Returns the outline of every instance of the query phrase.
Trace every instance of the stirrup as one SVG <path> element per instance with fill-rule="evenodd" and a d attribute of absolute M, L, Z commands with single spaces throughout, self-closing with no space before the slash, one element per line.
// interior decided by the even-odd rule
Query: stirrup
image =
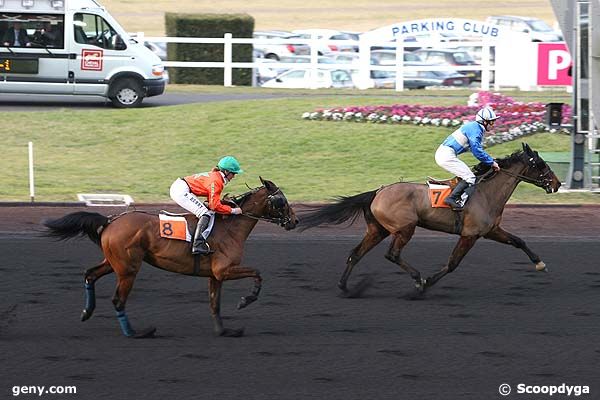
<path fill-rule="evenodd" d="M 444 203 L 450 207 L 453 211 L 461 211 L 464 209 L 464 205 L 461 205 L 456 201 L 455 200 L 448 197 L 444 201 Z"/>
<path fill-rule="evenodd" d="M 199 254 L 204 255 L 212 253 L 212 251 L 209 246 L 207 242 L 202 242 L 192 246 L 192 254 Z"/>

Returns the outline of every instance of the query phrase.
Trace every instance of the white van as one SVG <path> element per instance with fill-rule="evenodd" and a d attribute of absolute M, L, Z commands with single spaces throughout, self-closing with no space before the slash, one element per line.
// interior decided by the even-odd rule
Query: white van
<path fill-rule="evenodd" d="M 0 0 L 0 93 L 96 95 L 109 98 L 116 107 L 125 108 L 139 106 L 143 98 L 162 94 L 165 88 L 164 65 L 157 55 L 143 45 L 130 37 L 103 7 L 94 0 Z"/>
<path fill-rule="evenodd" d="M 541 19 L 531 17 L 502 15 L 498 16 L 489 16 L 486 20 L 487 23 L 497 25 L 527 34 L 532 42 L 550 42 L 561 41 L 563 40 L 562 33 L 555 31 Z"/>

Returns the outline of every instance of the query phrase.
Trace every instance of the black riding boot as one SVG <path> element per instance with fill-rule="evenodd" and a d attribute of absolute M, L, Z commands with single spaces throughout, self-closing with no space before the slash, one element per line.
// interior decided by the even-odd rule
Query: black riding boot
<path fill-rule="evenodd" d="M 458 202 L 461 198 L 462 193 L 470 186 L 466 181 L 460 180 L 451 193 L 444 201 L 445 204 L 450 206 L 453 210 L 458 211 L 464 209 Z"/>
<path fill-rule="evenodd" d="M 210 248 L 206 241 L 202 235 L 202 232 L 207 228 L 210 221 L 210 216 L 205 214 L 200 217 L 195 231 L 192 249 L 192 254 L 206 254 L 210 253 Z"/>

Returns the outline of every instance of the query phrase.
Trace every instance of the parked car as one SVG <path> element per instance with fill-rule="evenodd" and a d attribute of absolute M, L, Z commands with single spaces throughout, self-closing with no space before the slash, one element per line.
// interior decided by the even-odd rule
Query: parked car
<path fill-rule="evenodd" d="M 279 61 L 280 63 L 293 64 L 306 64 L 311 62 L 311 55 L 302 55 L 300 56 L 290 56 L 282 57 Z M 335 63 L 333 59 L 328 57 L 322 56 L 318 56 L 316 61 L 320 64 L 331 64 Z M 291 69 L 296 69 L 295 67 L 293 68 L 280 66 L 276 66 L 277 72 L 278 70 L 278 75 L 282 73 Z"/>
<path fill-rule="evenodd" d="M 306 44 L 283 43 L 279 44 L 273 43 L 255 43 L 254 48 L 264 54 L 264 58 L 279 60 L 285 56 L 310 54 L 310 46 Z M 299 37 L 300 36 L 284 31 L 257 31 L 253 33 L 253 38 L 258 39 L 272 39 L 291 40 Z"/>
<path fill-rule="evenodd" d="M 156 42 L 144 41 L 144 46 L 146 47 L 156 54 L 162 61 L 166 61 L 167 59 L 167 44 L 163 42 Z"/>
<path fill-rule="evenodd" d="M 499 26 L 528 34 L 532 42 L 545 42 L 562 41 L 563 39 L 562 33 L 554 30 L 542 20 L 537 18 L 522 16 L 513 16 L 502 15 L 498 16 L 490 16 L 485 20 L 490 24 L 499 25 Z"/>
<path fill-rule="evenodd" d="M 311 88 L 313 80 L 316 80 L 316 88 L 350 88 L 354 87 L 353 81 L 349 71 L 338 69 L 332 70 L 320 69 L 316 70 L 316 77 L 314 71 L 310 69 L 305 70 L 299 69 L 292 69 L 264 83 L 262 86 L 270 88 Z"/>
<path fill-rule="evenodd" d="M 277 63 L 277 60 L 270 59 L 264 58 L 257 58 L 253 61 L 260 65 L 255 69 L 256 85 L 260 86 L 267 81 L 274 78 L 282 72 L 276 67 Z"/>
<path fill-rule="evenodd" d="M 396 49 L 392 50 L 375 50 L 371 51 L 371 60 L 373 60 L 372 64 L 385 65 L 396 65 Z M 416 54 L 412 52 L 406 51 L 403 54 L 403 62 L 422 62 L 421 58 Z"/>
<path fill-rule="evenodd" d="M 404 50 L 410 52 L 423 48 L 430 48 L 433 43 L 444 42 L 458 42 L 465 39 L 453 33 L 445 32 L 431 32 L 429 33 L 422 33 L 403 37 L 403 42 Z M 379 45 L 370 47 L 373 50 L 390 50 L 395 51 L 396 47 L 392 46 Z M 391 41 L 395 43 L 395 40 Z"/>
<path fill-rule="evenodd" d="M 442 65 L 461 66 L 473 66 L 478 65 L 473 58 L 467 51 L 454 49 L 421 49 L 414 52 L 416 54 L 426 63 Z M 481 71 L 463 71 L 459 70 L 457 71 L 469 77 L 471 81 L 481 81 Z"/>
<path fill-rule="evenodd" d="M 453 86 L 464 87 L 470 85 L 470 79 L 466 76 L 462 74 L 450 71 L 404 71 L 403 76 L 403 84 L 405 89 L 423 89 L 427 87 L 438 86 L 445 86 L 449 87 Z M 378 88 L 396 88 L 396 72 L 392 71 L 379 71 L 375 70 L 371 72 L 371 78 L 373 82 L 373 87 Z M 412 65 L 427 65 L 420 63 Z M 406 64 L 410 66 L 412 64 Z"/>
<path fill-rule="evenodd" d="M 359 39 L 355 33 L 349 33 L 327 29 L 306 29 L 302 30 L 295 30 L 291 32 L 305 39 L 311 39 L 316 34 L 317 39 L 330 40 L 345 40 L 350 41 Z M 332 52 L 343 51 L 341 52 L 350 51 L 358 52 L 358 43 L 350 43 L 346 44 L 340 43 L 327 43 L 318 45 L 318 55 L 326 55 Z"/>

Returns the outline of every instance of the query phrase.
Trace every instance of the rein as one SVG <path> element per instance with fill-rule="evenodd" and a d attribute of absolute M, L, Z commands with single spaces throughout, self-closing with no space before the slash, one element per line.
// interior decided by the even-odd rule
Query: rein
<path fill-rule="evenodd" d="M 547 186 L 548 182 L 547 177 L 550 171 L 551 170 L 548 170 L 540 174 L 538 179 L 533 179 L 526 176 L 520 174 L 516 174 L 503 169 L 500 169 L 499 171 L 516 178 L 527 183 L 529 183 L 533 184 L 537 186 Z"/>
<path fill-rule="evenodd" d="M 245 213 L 242 208 L 242 215 L 252 219 L 263 221 L 276 224 L 283 226 L 292 220 L 287 216 L 282 215 L 278 217 L 267 217 L 253 214 L 246 212 Z M 274 192 L 267 196 L 267 203 L 270 208 L 273 208 L 272 204 L 272 200 L 274 196 L 282 192 L 279 188 Z M 252 191 L 246 194 L 251 194 L 255 193 L 259 188 L 251 190 Z M 241 208 L 234 200 L 233 203 L 240 208 Z M 245 194 L 240 197 L 245 197 Z"/>
<path fill-rule="evenodd" d="M 498 172 L 501 172 L 512 177 L 516 178 L 517 180 L 536 185 L 537 186 L 545 188 L 549 187 L 551 180 L 548 179 L 549 174 L 551 173 L 551 169 L 547 168 L 540 172 L 537 178 L 531 178 L 527 176 L 520 174 L 511 172 L 503 168 L 501 168 Z M 478 182 L 483 182 L 495 176 L 497 172 L 493 171 L 490 167 L 490 169 L 478 178 Z"/>

